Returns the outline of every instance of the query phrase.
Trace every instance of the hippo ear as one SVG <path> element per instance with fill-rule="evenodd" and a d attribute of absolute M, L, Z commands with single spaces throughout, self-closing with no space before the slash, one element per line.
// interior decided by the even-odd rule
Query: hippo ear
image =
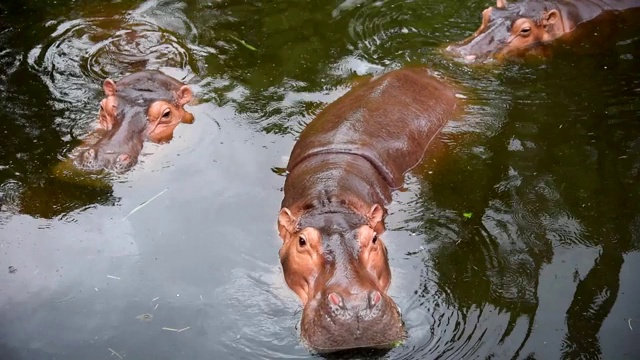
<path fill-rule="evenodd" d="M 563 26 L 564 28 L 560 13 L 558 10 L 553 9 L 545 13 L 543 17 L 543 25 L 547 33 L 551 35 L 553 39 L 560 36 L 564 33 Z"/>
<path fill-rule="evenodd" d="M 497 8 L 505 8 L 508 4 L 506 0 L 497 0 L 496 7 Z"/>
<path fill-rule="evenodd" d="M 103 86 L 104 91 L 107 96 L 115 96 L 116 92 L 116 84 L 113 80 L 108 78 L 104 81 Z"/>
<path fill-rule="evenodd" d="M 295 232 L 296 228 L 297 220 L 293 215 L 289 209 L 285 207 L 281 209 L 278 218 L 278 230 L 281 238 L 284 240 L 286 237 L 285 231 L 291 234 Z"/>
<path fill-rule="evenodd" d="M 176 91 L 176 96 L 177 102 L 179 106 L 183 106 L 190 102 L 193 98 L 193 93 L 189 86 L 185 85 L 184 84 L 181 88 Z"/>
<path fill-rule="evenodd" d="M 377 204 L 374 204 L 367 215 L 367 218 L 369 222 L 369 226 L 377 233 L 379 234 L 383 233 L 385 229 L 383 220 L 385 215 L 385 211 L 384 208 Z"/>
<path fill-rule="evenodd" d="M 544 25 L 553 25 L 558 22 L 560 18 L 560 14 L 559 14 L 558 10 L 553 9 L 545 13 L 544 18 Z"/>

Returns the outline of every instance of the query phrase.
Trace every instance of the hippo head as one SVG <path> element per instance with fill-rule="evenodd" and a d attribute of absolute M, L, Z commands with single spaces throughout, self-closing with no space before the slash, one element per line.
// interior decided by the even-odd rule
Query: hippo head
<path fill-rule="evenodd" d="M 145 140 L 159 143 L 168 141 L 172 138 L 174 129 L 180 122 L 191 123 L 194 117 L 183 107 L 192 100 L 192 90 L 177 80 L 158 71 L 145 71 L 126 76 L 116 83 L 111 78 L 104 81 L 103 86 L 106 97 L 100 102 L 99 123 L 95 135 L 98 139 L 92 144 L 85 144 L 74 150 L 72 156 L 77 167 L 89 170 L 109 169 L 118 172 L 126 171 L 136 164 Z"/>
<path fill-rule="evenodd" d="M 315 207 L 302 211 L 298 217 L 289 208 L 281 208 L 278 220 L 278 230 L 284 244 L 279 253 L 287 285 L 300 297 L 304 307 L 301 322 L 301 335 L 312 348 L 319 352 L 329 352 L 358 348 L 389 348 L 406 336 L 397 304 L 386 294 L 391 278 L 385 245 L 379 235 L 384 231 L 383 217 L 385 210 L 378 205 L 373 205 L 365 216 L 347 207 L 334 205 L 329 207 Z"/>
<path fill-rule="evenodd" d="M 553 4 L 542 1 L 523 1 L 511 4 L 507 4 L 506 0 L 497 0 L 497 6 L 485 9 L 482 14 L 482 23 L 479 29 L 469 38 L 460 44 L 448 46 L 446 50 L 456 56 L 462 57 L 467 61 L 481 61 L 493 58 L 498 60 L 510 57 L 520 57 L 530 54 L 538 54 L 542 49 L 542 45 L 561 36 L 564 32 L 564 26 L 562 16 L 558 9 L 552 8 Z"/>

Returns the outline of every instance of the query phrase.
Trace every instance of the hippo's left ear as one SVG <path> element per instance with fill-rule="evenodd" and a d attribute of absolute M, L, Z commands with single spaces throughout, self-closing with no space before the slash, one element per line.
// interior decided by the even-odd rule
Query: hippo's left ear
<path fill-rule="evenodd" d="M 384 208 L 377 204 L 374 204 L 369 211 L 367 215 L 367 220 L 369 221 L 369 225 L 376 233 L 380 234 L 384 232 L 385 228 L 383 220 L 385 216 L 385 212 Z"/>
<path fill-rule="evenodd" d="M 176 99 L 179 106 L 183 106 L 190 102 L 193 98 L 193 93 L 189 86 L 185 85 L 184 84 L 181 88 L 176 91 Z"/>
<path fill-rule="evenodd" d="M 296 219 L 288 208 L 284 207 L 280 211 L 278 218 L 278 231 L 280 236 L 283 240 L 286 239 L 286 232 L 291 234 L 295 233 L 297 223 L 297 219 Z"/>

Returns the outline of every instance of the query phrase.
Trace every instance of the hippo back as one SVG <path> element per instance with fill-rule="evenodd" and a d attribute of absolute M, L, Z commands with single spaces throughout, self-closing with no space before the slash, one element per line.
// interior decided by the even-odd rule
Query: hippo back
<path fill-rule="evenodd" d="M 563 15 L 564 20 L 572 24 L 568 30 L 573 30 L 573 28 L 581 23 L 592 20 L 605 12 L 611 11 L 615 12 L 638 8 L 640 7 L 640 0 L 592 0 L 572 1 L 563 0 L 557 2 L 557 6 Z"/>
<path fill-rule="evenodd" d="M 453 88 L 427 73 L 427 69 L 417 68 L 408 68 L 394 71 L 356 86 L 346 94 L 326 107 L 303 131 L 291 154 L 288 169 L 290 171 L 307 158 L 318 154 L 337 153 L 345 153 L 361 156 L 372 164 L 392 189 L 402 186 L 405 173 L 420 162 L 427 147 L 454 113 L 456 106 L 456 98 Z"/>

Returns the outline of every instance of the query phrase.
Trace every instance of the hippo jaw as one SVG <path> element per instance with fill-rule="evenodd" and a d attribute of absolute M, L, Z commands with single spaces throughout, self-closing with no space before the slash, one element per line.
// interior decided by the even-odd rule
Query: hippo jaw
<path fill-rule="evenodd" d="M 491 7 L 484 10 L 482 14 L 482 23 L 479 29 L 469 38 L 459 44 L 447 46 L 446 51 L 455 56 L 459 57 L 466 62 L 484 62 L 490 60 L 499 60 L 540 54 L 543 50 L 542 45 L 548 43 L 564 34 L 564 24 L 561 13 L 549 3 L 543 2 L 533 2 L 529 1 L 511 4 L 498 0 L 497 7 Z"/>
<path fill-rule="evenodd" d="M 287 284 L 300 298 L 304 305 L 301 323 L 301 336 L 313 350 L 324 353 L 357 348 L 391 348 L 406 335 L 397 304 L 386 294 L 391 278 L 386 248 L 375 230 L 383 232 L 382 219 L 384 211 L 379 205 L 373 205 L 368 215 L 361 215 L 349 209 L 312 209 L 296 217 L 288 208 L 283 208 L 279 217 L 279 230 L 284 242 L 279 253 Z"/>

